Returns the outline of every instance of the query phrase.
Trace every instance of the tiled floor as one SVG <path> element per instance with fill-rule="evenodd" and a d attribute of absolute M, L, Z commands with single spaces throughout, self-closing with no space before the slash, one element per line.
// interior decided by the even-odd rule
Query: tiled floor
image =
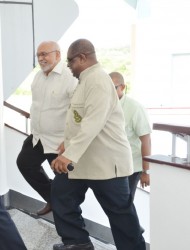
<path fill-rule="evenodd" d="M 27 249 L 28 250 L 52 250 L 53 243 L 54 244 L 59 243 L 61 242 L 60 238 L 57 234 L 54 225 L 42 219 L 36 219 L 18 210 L 14 209 L 13 209 L 9 211 L 13 220 L 15 223 L 26 245 Z M 116 250 L 116 247 L 110 244 L 106 244 L 97 240 L 93 238 L 91 238 L 92 241 L 95 247 L 95 250 Z"/>
<path fill-rule="evenodd" d="M 60 238 L 57 234 L 54 224 L 50 223 L 43 219 L 38 217 L 36 218 L 32 217 L 27 214 L 20 211 L 16 209 L 11 209 L 13 210 L 9 210 L 9 212 L 19 231 L 26 245 L 27 249 L 28 250 L 51 250 L 53 249 L 53 245 L 61 242 Z M 116 250 L 115 246 L 111 244 L 107 244 L 98 240 L 91 238 L 92 241 L 96 250 Z M 148 244 L 145 249 L 149 250 L 151 248 Z"/>

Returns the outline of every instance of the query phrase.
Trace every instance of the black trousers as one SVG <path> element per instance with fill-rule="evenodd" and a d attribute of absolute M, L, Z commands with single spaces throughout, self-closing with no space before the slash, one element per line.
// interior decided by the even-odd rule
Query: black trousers
<path fill-rule="evenodd" d="M 86 230 L 80 206 L 83 202 L 85 198 L 85 194 L 89 187 L 92 189 L 97 200 L 108 217 L 117 250 L 145 250 L 145 242 L 140 227 L 136 211 L 132 201 L 127 177 L 116 178 L 107 180 L 91 180 L 69 179 L 67 174 L 57 174 L 52 183 L 52 201 L 51 201 L 56 229 L 58 233 L 62 238 L 63 244 L 77 244 L 89 242 L 89 234 Z"/>
<path fill-rule="evenodd" d="M 27 250 L 27 249 L 16 227 L 9 214 L 6 210 L 3 204 L 2 198 L 0 195 L 0 249 L 3 250 Z"/>
<path fill-rule="evenodd" d="M 50 202 L 51 188 L 51 183 L 52 181 L 48 176 L 41 165 L 45 160 L 48 160 L 49 164 L 51 164 L 52 160 L 56 158 L 58 154 L 44 154 L 43 147 L 40 141 L 33 147 L 32 140 L 33 136 L 31 135 L 26 138 L 26 139 L 23 144 L 21 151 L 18 156 L 17 159 L 17 164 L 20 171 L 27 182 L 41 195 L 46 202 Z"/>
<path fill-rule="evenodd" d="M 140 179 L 142 172 L 136 172 L 132 174 L 133 175 L 128 176 L 129 181 L 129 185 L 132 197 L 133 202 L 134 200 L 134 199 L 138 183 Z"/>

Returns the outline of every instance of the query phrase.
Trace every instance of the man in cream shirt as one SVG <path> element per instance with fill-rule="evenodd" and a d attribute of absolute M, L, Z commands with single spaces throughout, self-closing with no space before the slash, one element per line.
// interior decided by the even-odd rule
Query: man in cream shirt
<path fill-rule="evenodd" d="M 67 114 L 65 132 L 65 151 L 52 162 L 52 169 L 58 173 L 52 183 L 52 206 L 56 228 L 58 233 L 62 238 L 63 244 L 55 244 L 53 250 L 93 250 L 94 248 L 90 240 L 89 235 L 85 228 L 80 207 L 85 198 L 85 194 L 88 188 L 92 189 L 96 197 L 109 219 L 117 250 L 145 250 L 145 243 L 141 233 L 139 222 L 131 197 L 127 176 L 133 173 L 132 158 L 131 150 L 124 129 L 124 118 L 120 104 L 112 81 L 108 74 L 106 74 L 97 61 L 94 47 L 92 43 L 85 39 L 79 39 L 71 44 L 67 54 L 68 66 L 71 70 L 74 76 L 80 80 L 72 98 L 70 107 Z M 69 172 L 67 167 L 71 162 L 74 166 L 74 170 Z"/>
<path fill-rule="evenodd" d="M 17 159 L 17 164 L 20 171 L 26 180 L 43 198 L 47 203 L 43 209 L 37 212 L 38 215 L 42 215 L 48 213 L 51 209 L 50 193 L 51 191 L 51 181 L 41 165 L 46 159 L 51 164 L 52 160 L 56 158 L 58 154 L 62 153 L 64 150 L 63 142 L 64 138 L 64 128 L 66 113 L 70 103 L 70 99 L 77 84 L 77 79 L 73 77 L 71 73 L 61 60 L 60 49 L 58 44 L 52 41 L 48 41 L 40 44 L 37 50 L 37 56 L 41 69 L 36 75 L 31 87 L 32 93 L 32 102 L 30 114 L 31 122 L 31 135 L 24 141 L 22 149 Z"/>

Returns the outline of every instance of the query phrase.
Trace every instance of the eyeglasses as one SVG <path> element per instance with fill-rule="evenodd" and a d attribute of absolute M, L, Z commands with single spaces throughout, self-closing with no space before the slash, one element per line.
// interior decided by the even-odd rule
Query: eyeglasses
<path fill-rule="evenodd" d="M 66 62 L 69 64 L 71 64 L 73 60 L 77 57 L 78 57 L 83 54 L 84 55 L 86 56 L 92 54 L 96 52 L 94 51 L 86 53 L 78 53 L 72 57 L 71 58 L 67 58 Z"/>
<path fill-rule="evenodd" d="M 57 50 L 55 50 L 48 52 L 44 52 L 38 53 L 36 54 L 37 58 L 41 57 L 45 57 L 49 54 L 55 52 L 57 52 Z"/>
<path fill-rule="evenodd" d="M 115 85 L 115 86 L 116 91 L 118 87 L 122 85 L 123 84 L 118 84 L 120 85 Z"/>
<path fill-rule="evenodd" d="M 81 55 L 81 53 L 79 53 L 74 56 L 70 58 L 67 58 L 66 62 L 69 64 L 71 64 L 73 60 L 77 57 Z"/>

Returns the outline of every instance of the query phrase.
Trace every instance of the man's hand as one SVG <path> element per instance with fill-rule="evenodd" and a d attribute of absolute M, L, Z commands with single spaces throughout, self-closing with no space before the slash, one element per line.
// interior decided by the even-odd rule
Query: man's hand
<path fill-rule="evenodd" d="M 71 163 L 71 160 L 68 159 L 61 155 L 59 155 L 56 159 L 52 161 L 51 166 L 52 170 L 60 174 L 63 173 L 68 173 L 68 169 L 67 168 L 68 164 Z"/>
<path fill-rule="evenodd" d="M 144 173 L 142 172 L 140 179 L 141 186 L 142 188 L 146 187 L 150 185 L 150 178 L 149 174 Z"/>
<path fill-rule="evenodd" d="M 64 144 L 63 142 L 62 142 L 57 149 L 58 153 L 58 155 L 60 155 L 65 151 Z"/>

